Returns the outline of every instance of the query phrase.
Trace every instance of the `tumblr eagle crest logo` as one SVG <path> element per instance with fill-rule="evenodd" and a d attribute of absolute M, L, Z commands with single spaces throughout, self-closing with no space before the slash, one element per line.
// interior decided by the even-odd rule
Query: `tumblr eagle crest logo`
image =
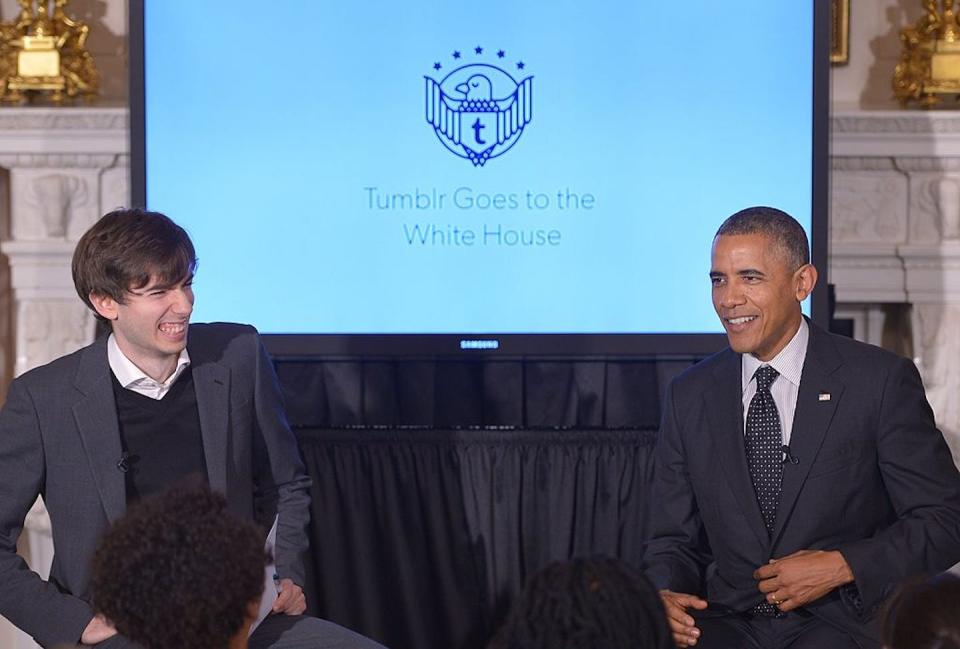
<path fill-rule="evenodd" d="M 462 53 L 456 50 L 452 55 L 455 68 L 438 81 L 426 75 L 425 118 L 446 148 L 459 157 L 468 159 L 476 166 L 483 166 L 488 160 L 502 155 L 516 143 L 532 116 L 532 75 L 518 81 L 502 67 L 482 62 L 462 64 Z M 441 72 L 444 65 L 438 61 L 432 66 L 437 73 Z M 515 63 L 518 72 L 523 72 L 525 65 L 521 60 Z M 473 49 L 476 57 L 483 55 L 483 48 L 479 46 Z M 507 56 L 503 49 L 495 54 L 501 60 Z"/>

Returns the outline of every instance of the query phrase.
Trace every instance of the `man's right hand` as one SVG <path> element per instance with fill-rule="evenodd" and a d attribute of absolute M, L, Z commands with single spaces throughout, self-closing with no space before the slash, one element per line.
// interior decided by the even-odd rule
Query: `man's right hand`
<path fill-rule="evenodd" d="M 103 616 L 99 614 L 92 618 L 84 630 L 81 637 L 81 643 L 84 645 L 95 645 L 117 634 L 117 632 L 113 625 L 106 620 Z"/>
<path fill-rule="evenodd" d="M 666 611 L 667 620 L 677 647 L 687 647 L 696 645 L 701 631 L 696 627 L 694 618 L 685 612 L 689 608 L 700 610 L 706 609 L 708 605 L 706 601 L 694 595 L 679 593 L 664 589 L 659 591 L 660 596 Z"/>

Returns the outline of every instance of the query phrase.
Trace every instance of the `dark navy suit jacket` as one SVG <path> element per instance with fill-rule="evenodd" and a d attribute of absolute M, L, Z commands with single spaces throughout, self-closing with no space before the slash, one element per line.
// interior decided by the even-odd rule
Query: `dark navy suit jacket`
<path fill-rule="evenodd" d="M 798 462 L 784 464 L 781 499 L 772 536 L 766 532 L 747 467 L 744 444 L 740 355 L 727 348 L 677 376 L 668 389 L 656 454 L 652 507 L 652 535 L 645 552 L 645 567 L 658 588 L 703 595 L 719 608 L 746 612 L 763 598 L 751 573 L 772 559 L 804 549 L 840 550 L 855 575 L 856 590 L 839 589 L 807 605 L 807 610 L 851 632 L 877 641 L 876 614 L 882 602 L 904 577 L 944 570 L 960 560 L 960 477 L 941 433 L 936 428 L 917 369 L 911 362 L 879 348 L 827 333 L 812 323 L 790 442 L 791 454 Z"/>

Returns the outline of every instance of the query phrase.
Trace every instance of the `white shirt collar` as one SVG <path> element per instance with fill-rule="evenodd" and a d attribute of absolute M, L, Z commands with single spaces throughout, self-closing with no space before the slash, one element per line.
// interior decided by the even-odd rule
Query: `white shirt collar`
<path fill-rule="evenodd" d="M 809 337 L 809 327 L 805 318 L 801 317 L 801 323 L 799 329 L 787 345 L 772 359 L 768 362 L 762 361 L 751 354 L 742 354 L 742 388 L 745 392 L 756 370 L 762 365 L 771 365 L 783 378 L 799 388 Z"/>
<path fill-rule="evenodd" d="M 191 362 L 186 347 L 180 352 L 175 370 L 167 380 L 161 383 L 148 376 L 123 353 L 116 341 L 115 336 L 110 333 L 107 343 L 108 362 L 111 370 L 123 388 L 130 389 L 155 399 L 161 399 Z"/>

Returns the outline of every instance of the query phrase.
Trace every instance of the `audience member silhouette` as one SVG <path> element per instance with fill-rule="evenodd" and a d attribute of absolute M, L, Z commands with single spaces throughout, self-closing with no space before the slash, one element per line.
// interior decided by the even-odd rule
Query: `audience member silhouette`
<path fill-rule="evenodd" d="M 267 556 L 264 549 L 264 533 L 251 523 L 228 513 L 224 496 L 204 488 L 178 488 L 146 499 L 135 505 L 105 534 L 94 557 L 91 587 L 96 611 L 114 625 L 121 634 L 149 649 L 246 649 L 250 625 L 256 616 L 263 589 Z"/>
<path fill-rule="evenodd" d="M 569 562 L 552 564 L 531 576 L 511 610 L 504 624 L 487 649 L 667 649 L 673 646 L 659 594 L 641 573 L 622 561 L 611 559 L 575 559 Z"/>
<path fill-rule="evenodd" d="M 882 627 L 882 641 L 885 649 L 960 649 L 960 577 L 949 573 L 944 573 L 925 580 L 904 585 L 888 603 Z"/>

